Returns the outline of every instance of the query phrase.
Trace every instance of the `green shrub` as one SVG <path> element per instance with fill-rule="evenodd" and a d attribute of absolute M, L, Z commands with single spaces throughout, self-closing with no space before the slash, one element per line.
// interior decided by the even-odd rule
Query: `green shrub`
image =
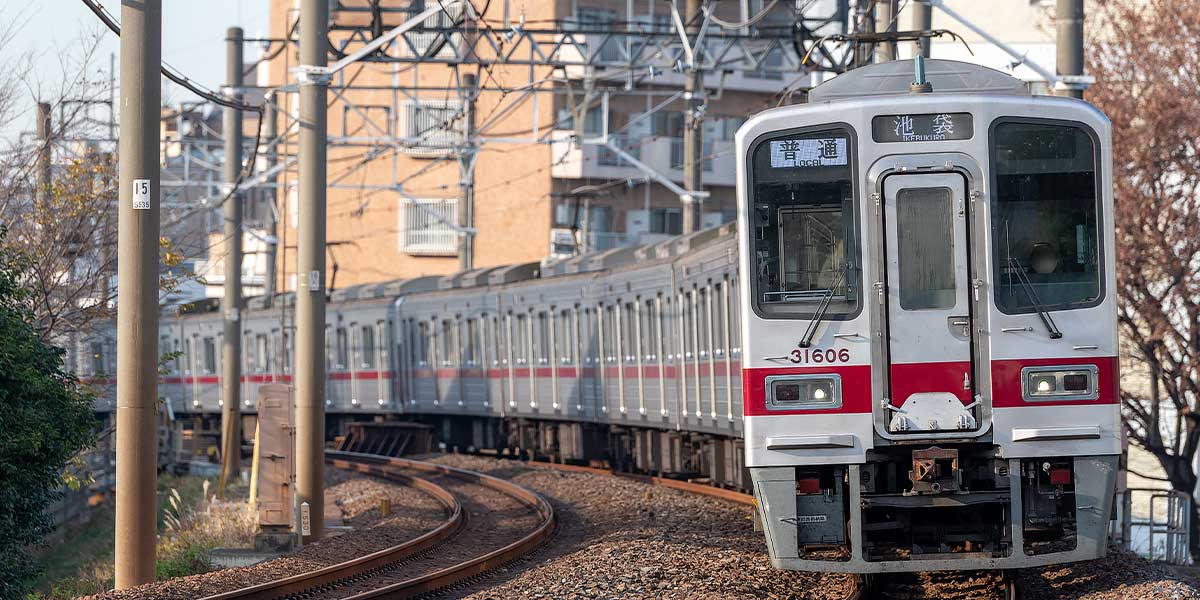
<path fill-rule="evenodd" d="M 0 598 L 19 598 L 28 589 L 37 572 L 37 565 L 28 548 L 39 542 L 53 528 L 45 510 L 55 500 L 64 480 L 64 468 L 68 461 L 90 443 L 93 424 L 92 401 L 79 387 L 76 380 L 64 370 L 62 350 L 47 343 L 34 328 L 32 314 L 27 305 L 28 293 L 21 287 L 28 262 L 3 244 L 5 232 L 0 229 Z"/>

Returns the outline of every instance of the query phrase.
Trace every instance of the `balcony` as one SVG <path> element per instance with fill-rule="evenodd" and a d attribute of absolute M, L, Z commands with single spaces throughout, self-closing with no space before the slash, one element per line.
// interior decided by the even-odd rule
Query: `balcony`
<path fill-rule="evenodd" d="M 552 176 L 561 179 L 615 179 L 642 178 L 646 174 L 626 162 L 601 144 L 576 144 L 573 130 L 554 130 L 552 134 Z M 613 136 L 613 140 L 629 154 L 662 176 L 679 184 L 683 183 L 682 158 L 682 139 L 650 136 L 635 138 Z M 702 184 L 710 186 L 734 186 L 736 179 L 733 141 L 712 140 L 705 143 L 705 159 L 702 174 Z"/>

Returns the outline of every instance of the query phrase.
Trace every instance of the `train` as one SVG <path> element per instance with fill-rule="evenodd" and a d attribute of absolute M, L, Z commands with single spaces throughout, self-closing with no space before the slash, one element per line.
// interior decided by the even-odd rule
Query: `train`
<path fill-rule="evenodd" d="M 1025 82 L 975 64 L 918 58 L 871 65 L 842 74 L 810 90 L 807 103 L 768 110 L 750 118 L 737 133 L 738 221 L 658 243 L 547 261 L 350 287 L 330 292 L 326 329 L 328 439 L 360 421 L 399 419 L 427 422 L 445 447 L 565 461 L 604 461 L 618 469 L 693 479 L 754 492 L 771 562 L 777 568 L 866 574 L 899 571 L 1018 568 L 1096 558 L 1105 555 L 1123 438 L 1119 412 L 1110 121 L 1083 100 L 1032 95 Z M 169 353 L 158 389 L 180 427 L 203 429 L 220 417 L 221 316 L 212 301 L 165 313 L 160 323 L 160 351 Z M 243 315 L 243 413 L 253 415 L 258 385 L 291 381 L 294 293 L 250 299 Z M 77 369 L 105 368 L 110 335 L 81 348 Z"/>

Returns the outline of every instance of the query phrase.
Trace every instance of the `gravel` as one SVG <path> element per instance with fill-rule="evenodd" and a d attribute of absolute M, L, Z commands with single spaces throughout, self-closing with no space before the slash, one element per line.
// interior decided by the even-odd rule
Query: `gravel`
<path fill-rule="evenodd" d="M 723 500 L 617 478 L 561 471 L 527 463 L 461 455 L 438 455 L 431 460 L 508 479 L 546 496 L 557 511 L 560 530 L 544 548 L 473 583 L 437 596 L 481 600 L 597 598 L 779 599 L 788 598 L 841 599 L 853 589 L 853 577 L 839 574 L 780 571 L 769 566 L 763 534 L 752 530 L 752 508 Z M 91 598 L 194 598 L 308 571 L 392 545 L 434 528 L 446 517 L 442 507 L 426 495 L 403 486 L 331 471 L 338 482 L 326 491 L 355 530 L 352 534 L 328 538 L 292 555 L 250 567 L 229 569 L 97 596 Z M 1023 598 L 1030 600 L 1063 599 L 1101 600 L 1134 598 L 1141 600 L 1200 598 L 1200 591 L 1165 568 L 1120 551 L 1104 559 L 1023 571 L 1017 576 Z M 944 599 L 997 597 L 999 577 L 992 573 L 963 574 L 935 573 L 910 575 L 900 580 L 912 596 Z M 377 502 L 384 494 L 392 496 L 393 516 L 380 521 Z"/>
<path fill-rule="evenodd" d="M 852 589 L 850 576 L 772 570 L 766 557 L 764 537 L 751 529 L 751 508 L 726 501 L 617 478 L 564 472 L 509 461 L 449 454 L 433 460 L 506 478 L 548 497 L 559 516 L 559 533 L 546 547 L 473 586 L 456 591 L 449 596 L 475 599 L 560 598 L 797 598 L 841 599 Z"/>
<path fill-rule="evenodd" d="M 1165 567 L 1150 562 L 1124 551 L 1112 551 L 1106 558 L 1091 561 L 1026 570 L 1021 573 L 1018 580 L 1025 598 L 1032 600 L 1067 598 L 1085 600 L 1111 600 L 1135 598 L 1139 600 L 1172 600 L 1200 598 L 1200 589 L 1181 580 Z"/>
<path fill-rule="evenodd" d="M 464 455 L 441 455 L 431 460 L 509 479 L 549 498 L 559 517 L 559 533 L 545 548 L 472 586 L 444 596 L 483 600 L 585 598 L 706 598 L 720 599 L 763 598 L 844 598 L 852 589 L 852 577 L 838 574 L 779 571 L 769 566 L 763 533 L 752 531 L 752 508 L 727 501 L 649 485 L 625 479 L 559 471 L 533 464 Z M 1103 559 L 1023 571 L 1017 578 L 1023 598 L 1031 600 L 1064 599 L 1102 600 L 1134 598 L 1144 600 L 1200 598 L 1200 591 L 1164 568 L 1122 551 Z M 1003 588 L 996 572 L 912 574 L 907 582 L 915 597 L 947 599 L 999 598 Z"/>
<path fill-rule="evenodd" d="M 430 496 L 406 486 L 329 468 L 325 502 L 333 502 L 340 508 L 344 523 L 352 527 L 353 531 L 329 537 L 305 547 L 299 552 L 247 567 L 223 569 L 202 574 L 152 583 L 134 588 L 86 597 L 93 600 L 160 599 L 193 599 L 308 572 L 404 542 L 436 527 L 448 517 L 444 507 Z M 385 497 L 391 497 L 392 513 L 388 518 L 380 518 L 379 501 Z"/>

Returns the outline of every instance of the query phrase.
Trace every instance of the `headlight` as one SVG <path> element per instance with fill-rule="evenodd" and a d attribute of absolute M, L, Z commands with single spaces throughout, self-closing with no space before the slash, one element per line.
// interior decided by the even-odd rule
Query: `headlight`
<path fill-rule="evenodd" d="M 1098 397 L 1097 368 L 1091 365 L 1073 366 L 1026 367 L 1022 369 L 1022 381 L 1023 397 L 1025 401 L 1084 400 L 1093 400 Z"/>
<path fill-rule="evenodd" d="M 839 408 L 841 404 L 841 376 L 834 374 L 813 375 L 790 375 L 770 376 L 766 378 L 766 395 L 767 407 L 772 410 L 806 410 Z"/>

